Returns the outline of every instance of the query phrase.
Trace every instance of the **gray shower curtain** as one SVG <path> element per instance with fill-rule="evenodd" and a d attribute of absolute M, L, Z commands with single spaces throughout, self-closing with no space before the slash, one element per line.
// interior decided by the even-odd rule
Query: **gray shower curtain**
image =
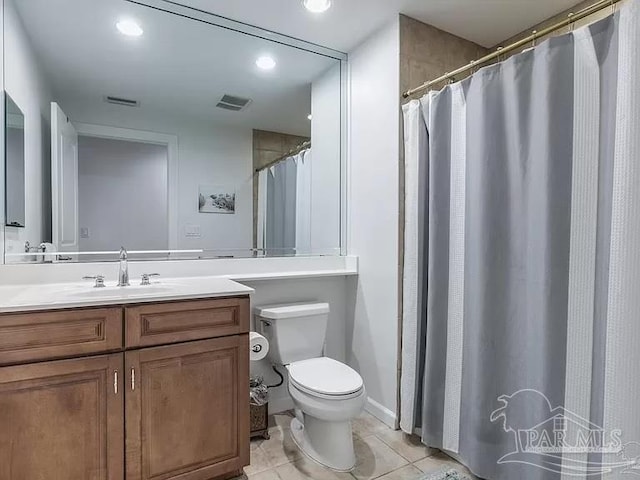
<path fill-rule="evenodd" d="M 638 0 L 627 3 L 615 15 L 570 34 L 550 39 L 535 49 L 479 71 L 471 77 L 404 106 L 406 173 L 406 226 L 401 406 L 401 426 L 406 432 L 421 432 L 425 444 L 452 452 L 478 476 L 493 480 L 588 478 L 634 478 L 633 463 L 640 455 L 640 273 L 640 18 Z M 592 432 L 603 444 L 581 447 Z"/>
<path fill-rule="evenodd" d="M 296 201 L 297 179 L 297 167 L 293 156 L 270 168 L 274 171 L 267 173 L 267 202 L 266 217 L 265 250 L 267 256 L 290 256 L 296 254 Z"/>

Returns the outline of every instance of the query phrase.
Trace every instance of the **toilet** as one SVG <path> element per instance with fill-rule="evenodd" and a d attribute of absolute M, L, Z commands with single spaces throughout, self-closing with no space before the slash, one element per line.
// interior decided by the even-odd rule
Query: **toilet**
<path fill-rule="evenodd" d="M 351 421 L 363 411 L 367 397 L 362 378 L 355 370 L 340 362 L 323 356 L 323 352 L 330 308 L 328 303 L 305 303 L 260 307 L 255 310 L 257 327 L 270 342 L 269 357 L 272 363 L 286 367 L 288 374 L 288 389 L 296 409 L 296 416 L 291 423 L 291 433 L 294 441 L 303 453 L 317 462 L 334 470 L 344 472 L 352 470 L 356 463 L 352 434 Z"/>

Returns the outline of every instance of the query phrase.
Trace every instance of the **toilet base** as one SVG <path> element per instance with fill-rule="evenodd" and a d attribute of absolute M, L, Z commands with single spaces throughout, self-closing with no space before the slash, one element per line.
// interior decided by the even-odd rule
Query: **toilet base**
<path fill-rule="evenodd" d="M 350 421 L 332 422 L 320 420 L 303 413 L 304 423 L 297 418 L 291 420 L 291 433 L 293 441 L 304 454 L 321 465 L 339 472 L 348 472 L 354 469 L 356 463 L 356 459 L 353 444 L 352 430 Z"/>

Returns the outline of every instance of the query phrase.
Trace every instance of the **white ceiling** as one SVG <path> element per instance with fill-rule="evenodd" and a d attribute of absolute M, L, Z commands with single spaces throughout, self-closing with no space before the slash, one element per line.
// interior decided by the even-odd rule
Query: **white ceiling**
<path fill-rule="evenodd" d="M 311 83 L 338 61 L 301 50 L 198 22 L 119 0 L 6 0 L 14 2 L 58 101 L 74 121 L 74 112 L 102 112 L 113 117 L 125 112 L 132 118 L 172 117 L 204 121 L 304 135 L 310 135 Z M 231 112 L 214 108 L 224 93 L 250 98 L 254 101 L 243 112 Z M 115 23 L 121 18 L 134 18 L 143 26 L 144 36 L 137 38 L 126 37 L 116 32 Z M 109 95 L 139 100 L 142 107 L 134 109 L 106 104 L 102 98 Z M 255 64 L 257 57 L 267 52 L 279 62 L 273 72 L 260 71 Z M 340 102 L 339 85 L 336 81 L 336 102 Z M 86 116 L 78 121 L 87 122 Z"/>
<path fill-rule="evenodd" d="M 106 94 L 139 100 L 142 106 L 136 116 L 180 115 L 233 125 L 278 131 L 309 136 L 310 125 L 306 117 L 310 110 L 312 81 L 333 65 L 336 61 L 315 54 L 179 17 L 121 0 L 7 0 L 15 3 L 60 104 L 91 106 L 95 111 L 125 108 L 105 104 L 102 100 Z M 174 0 L 180 3 L 347 53 L 375 30 L 401 12 L 486 46 L 491 46 L 571 6 L 576 0 L 333 0 L 332 8 L 323 14 L 315 15 L 305 10 L 301 0 Z M 252 98 L 253 102 L 247 110 L 240 113 L 232 113 L 213 108 L 224 93 Z M 133 17 L 141 23 L 145 31 L 142 38 L 128 38 L 116 33 L 115 22 L 122 17 Z M 255 65 L 256 56 L 267 52 L 277 58 L 278 66 L 272 73 L 260 72 Z M 336 102 L 340 87 L 336 84 Z"/>
<path fill-rule="evenodd" d="M 347 53 L 379 27 L 399 13 L 405 14 L 449 32 L 487 47 L 493 46 L 528 28 L 577 4 L 579 0 L 334 0 L 330 10 L 320 15 L 314 15 L 303 8 L 301 0 L 172 0 L 180 3 L 342 51 Z"/>

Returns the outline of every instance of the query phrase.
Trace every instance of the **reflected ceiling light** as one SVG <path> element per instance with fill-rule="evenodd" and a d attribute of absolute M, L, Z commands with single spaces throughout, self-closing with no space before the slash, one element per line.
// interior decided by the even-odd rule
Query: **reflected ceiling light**
<path fill-rule="evenodd" d="M 331 0 L 303 0 L 303 4 L 308 11 L 315 13 L 322 13 L 328 10 L 331 6 Z"/>
<path fill-rule="evenodd" d="M 267 55 L 259 57 L 256 61 L 256 64 L 260 69 L 265 70 L 271 70 L 275 68 L 276 66 L 276 61 L 270 56 Z"/>
<path fill-rule="evenodd" d="M 144 32 L 139 24 L 132 20 L 120 20 L 116 25 L 117 29 L 124 35 L 128 36 L 137 37 L 142 36 Z"/>

